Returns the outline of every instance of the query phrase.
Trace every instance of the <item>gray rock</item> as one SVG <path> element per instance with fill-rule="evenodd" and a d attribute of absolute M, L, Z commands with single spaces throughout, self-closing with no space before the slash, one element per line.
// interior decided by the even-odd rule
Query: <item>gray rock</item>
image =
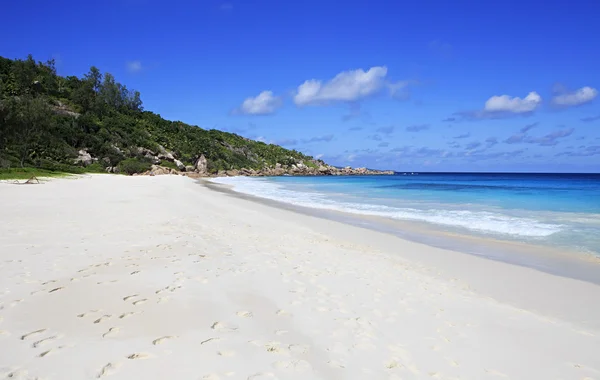
<path fill-rule="evenodd" d="M 123 155 L 124 155 L 124 153 L 119 147 L 114 144 L 111 144 L 111 146 L 118 154 Z"/>
<path fill-rule="evenodd" d="M 175 159 L 174 154 L 168 151 L 161 145 L 158 146 L 159 150 L 158 157 L 160 159 L 164 159 L 172 161 L 176 160 Z"/>
<path fill-rule="evenodd" d="M 201 155 L 196 162 L 194 166 L 196 171 L 201 174 L 206 174 L 207 172 L 207 168 L 208 162 L 204 155 Z"/>
<path fill-rule="evenodd" d="M 172 169 L 164 167 L 157 165 L 152 165 L 150 170 L 148 174 L 151 176 L 160 175 L 170 174 Z"/>
<path fill-rule="evenodd" d="M 75 164 L 82 164 L 86 166 L 90 165 L 96 161 L 87 151 L 87 150 L 83 149 L 78 151 L 78 156 L 74 161 Z"/>
<path fill-rule="evenodd" d="M 178 169 L 181 170 L 185 170 L 186 167 L 185 166 L 182 162 L 176 159 L 174 159 L 174 162 Z"/>

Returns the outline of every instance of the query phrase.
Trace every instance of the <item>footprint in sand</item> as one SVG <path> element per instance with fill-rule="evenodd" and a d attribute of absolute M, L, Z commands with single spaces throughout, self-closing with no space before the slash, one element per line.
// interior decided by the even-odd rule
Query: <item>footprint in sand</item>
<path fill-rule="evenodd" d="M 177 336 L 164 336 L 153 340 L 152 344 L 155 345 L 159 345 L 165 343 L 169 340 L 177 338 Z"/>
<path fill-rule="evenodd" d="M 253 313 L 249 311 L 239 311 L 235 314 L 238 316 L 244 318 L 251 318 L 253 317 Z"/>
<path fill-rule="evenodd" d="M 14 370 L 10 370 L 10 372 L 6 373 L 0 373 L 0 375 L 5 375 L 7 376 L 3 378 L 10 379 L 24 379 L 28 378 L 28 371 L 23 369 L 18 369 Z"/>
<path fill-rule="evenodd" d="M 127 300 L 140 296 L 137 294 L 132 294 L 134 295 L 130 295 L 123 298 L 123 301 L 129 301 Z"/>
<path fill-rule="evenodd" d="M 200 344 L 201 345 L 211 342 L 216 342 L 221 340 L 221 338 L 216 337 L 212 337 L 214 338 L 211 338 L 201 341 Z"/>
<path fill-rule="evenodd" d="M 308 345 L 294 344 L 290 344 L 288 347 L 288 349 L 291 353 L 299 355 L 308 353 L 310 349 Z"/>
<path fill-rule="evenodd" d="M 215 330 L 219 332 L 232 332 L 237 330 L 237 327 L 230 327 L 221 322 L 217 321 L 211 326 L 211 329 Z"/>
<path fill-rule="evenodd" d="M 119 319 L 124 319 L 134 315 L 138 313 L 135 312 L 128 312 L 121 314 L 119 317 Z"/>
<path fill-rule="evenodd" d="M 30 337 L 40 334 L 46 331 L 47 329 L 43 328 L 45 329 L 41 329 L 33 331 L 22 336 L 21 335 L 21 340 L 25 340 L 29 338 Z"/>
<path fill-rule="evenodd" d="M 265 344 L 265 348 L 267 352 L 276 353 L 285 353 L 286 351 L 285 349 L 280 346 L 280 342 L 272 341 L 273 342 L 268 342 Z"/>
<path fill-rule="evenodd" d="M 58 346 L 60 347 L 50 349 L 39 354 L 38 356 L 41 358 L 43 358 L 52 354 L 54 354 L 59 350 L 63 348 L 63 346 Z"/>
<path fill-rule="evenodd" d="M 58 336 L 50 336 L 52 337 L 45 338 L 37 341 L 32 344 L 33 349 L 34 348 L 37 348 L 45 345 L 49 343 L 50 343 L 58 338 Z"/>
<path fill-rule="evenodd" d="M 82 318 L 87 316 L 91 314 L 99 313 L 103 311 L 102 309 L 93 309 L 95 310 L 90 310 L 87 312 L 78 315 L 76 316 Z"/>
<path fill-rule="evenodd" d="M 108 363 L 101 369 L 97 376 L 97 378 L 101 378 L 107 376 L 109 376 L 117 372 L 118 368 L 122 365 L 119 363 Z"/>
<path fill-rule="evenodd" d="M 102 335 L 103 338 L 111 337 L 117 335 L 120 330 L 120 328 L 118 327 L 111 327 L 107 332 Z"/>
<path fill-rule="evenodd" d="M 128 356 L 127 355 L 127 359 L 133 360 L 142 359 L 147 359 L 152 357 L 152 355 L 148 353 L 143 353 L 134 353 Z"/>
<path fill-rule="evenodd" d="M 92 323 L 97 324 L 104 322 L 106 320 L 111 318 L 113 316 L 109 315 L 103 315 L 103 316 L 97 319 Z"/>
<path fill-rule="evenodd" d="M 138 274 L 141 272 L 139 271 L 134 271 L 129 274 L 132 275 Z"/>
<path fill-rule="evenodd" d="M 135 306 L 142 304 L 148 301 L 148 299 L 142 299 L 140 300 L 134 301 L 132 304 Z"/>
<path fill-rule="evenodd" d="M 8 305 L 12 307 L 13 307 L 22 302 L 23 302 L 23 299 L 19 299 L 15 300 Z"/>
<path fill-rule="evenodd" d="M 390 369 L 399 368 L 397 367 L 402 367 L 401 363 L 397 360 L 395 359 L 391 359 L 384 363 L 385 368 Z"/>

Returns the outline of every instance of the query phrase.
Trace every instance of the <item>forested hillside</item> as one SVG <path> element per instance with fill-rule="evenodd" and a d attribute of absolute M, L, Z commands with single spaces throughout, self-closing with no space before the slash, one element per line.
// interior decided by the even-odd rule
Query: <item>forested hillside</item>
<path fill-rule="evenodd" d="M 183 168 L 194 166 L 202 155 L 206 158 L 207 172 L 245 168 L 257 170 L 273 167 L 278 163 L 285 166 L 303 162 L 305 166 L 314 168 L 323 163 L 296 151 L 247 139 L 235 134 L 214 130 L 207 130 L 180 122 L 167 121 L 159 115 L 143 109 L 140 93 L 129 89 L 110 74 L 93 67 L 81 78 L 70 76 L 64 77 L 57 75 L 54 61 L 37 62 L 31 56 L 23 60 L 13 60 L 0 57 L 0 168 L 30 167 L 71 172 L 85 171 L 104 171 L 108 168 L 124 168 L 127 173 L 144 172 L 153 164 L 177 164 Z"/>

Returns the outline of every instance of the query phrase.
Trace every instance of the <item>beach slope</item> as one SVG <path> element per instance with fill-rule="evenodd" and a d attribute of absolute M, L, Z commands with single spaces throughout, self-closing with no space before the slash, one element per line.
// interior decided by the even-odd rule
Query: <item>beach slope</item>
<path fill-rule="evenodd" d="M 212 190 L 189 178 L 178 176 L 142 177 L 95 175 L 69 179 L 58 179 L 35 185 L 0 184 L 0 378 L 31 379 L 345 379 L 600 379 L 599 286 L 485 259 L 408 242 L 395 237 L 260 204 Z"/>

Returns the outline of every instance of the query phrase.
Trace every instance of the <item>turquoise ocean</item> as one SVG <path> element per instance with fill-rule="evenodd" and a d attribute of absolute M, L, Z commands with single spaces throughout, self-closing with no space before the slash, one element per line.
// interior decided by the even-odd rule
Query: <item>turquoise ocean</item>
<path fill-rule="evenodd" d="M 600 257 L 600 174 L 430 173 L 398 173 L 391 176 L 347 176 L 313 177 L 284 176 L 280 177 L 241 177 L 219 178 L 214 181 L 232 186 L 237 192 L 298 206 L 406 221 L 414 221 L 445 232 L 529 243 L 580 252 Z"/>

